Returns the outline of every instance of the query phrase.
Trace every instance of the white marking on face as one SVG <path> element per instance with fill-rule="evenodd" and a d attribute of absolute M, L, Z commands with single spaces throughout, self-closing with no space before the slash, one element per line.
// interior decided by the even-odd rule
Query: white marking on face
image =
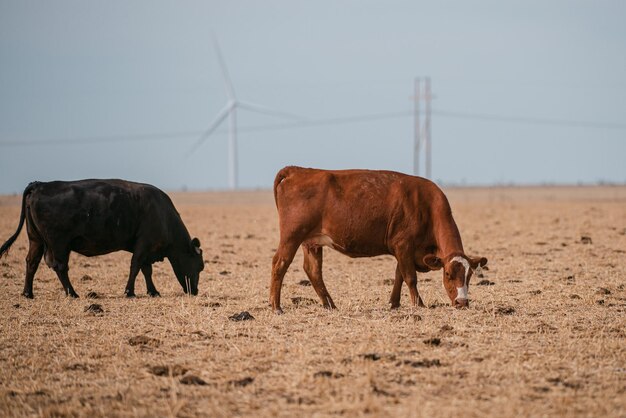
<path fill-rule="evenodd" d="M 464 257 L 457 256 L 452 259 L 451 262 L 455 261 L 463 265 L 465 271 L 463 287 L 457 288 L 457 296 L 454 300 L 464 299 L 468 299 L 468 277 L 470 269 L 469 263 Z"/>

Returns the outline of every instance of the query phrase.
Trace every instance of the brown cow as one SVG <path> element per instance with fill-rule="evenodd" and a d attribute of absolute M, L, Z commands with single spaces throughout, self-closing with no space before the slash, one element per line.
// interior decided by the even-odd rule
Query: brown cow
<path fill-rule="evenodd" d="M 392 309 L 399 307 L 403 279 L 409 288 L 413 305 L 424 306 L 418 292 L 416 271 L 425 272 L 443 268 L 443 285 L 454 307 L 468 307 L 468 285 L 474 269 L 478 269 L 487 263 L 487 258 L 465 256 L 461 239 L 446 196 L 435 184 L 426 179 L 389 171 L 353 170 L 324 170 L 289 166 L 279 171 L 274 181 L 274 194 L 279 216 L 280 242 L 273 260 L 270 296 L 270 302 L 275 313 L 281 313 L 280 296 L 283 278 L 299 246 L 304 250 L 304 269 L 325 308 L 336 308 L 325 286 L 322 277 L 322 246 L 328 246 L 350 257 L 368 257 L 389 254 L 397 259 L 395 279 L 390 301 Z"/>

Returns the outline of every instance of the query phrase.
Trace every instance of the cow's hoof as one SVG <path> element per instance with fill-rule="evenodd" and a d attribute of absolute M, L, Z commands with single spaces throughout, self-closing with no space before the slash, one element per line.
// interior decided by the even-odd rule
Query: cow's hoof
<path fill-rule="evenodd" d="M 274 313 L 277 315 L 281 315 L 284 314 L 283 310 L 280 308 L 276 308 L 278 309 L 274 309 Z"/>
<path fill-rule="evenodd" d="M 34 294 L 31 292 L 24 291 L 22 294 L 22 296 L 24 296 L 26 298 L 30 299 L 34 299 Z"/>
<path fill-rule="evenodd" d="M 400 304 L 392 304 L 390 308 L 391 310 L 395 310 L 400 308 Z"/>
<path fill-rule="evenodd" d="M 148 292 L 148 295 L 151 297 L 161 297 L 160 293 L 157 291 L 153 291 L 155 292 Z"/>
<path fill-rule="evenodd" d="M 75 299 L 79 298 L 79 295 L 77 293 L 73 292 L 72 292 L 68 294 L 68 296 Z"/>
<path fill-rule="evenodd" d="M 134 292 L 126 291 L 125 294 L 126 297 L 129 298 L 135 298 L 136 296 Z"/>

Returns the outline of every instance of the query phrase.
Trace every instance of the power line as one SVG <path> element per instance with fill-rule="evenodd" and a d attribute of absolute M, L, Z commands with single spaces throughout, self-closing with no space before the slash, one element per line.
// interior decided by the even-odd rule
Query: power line
<path fill-rule="evenodd" d="M 626 129 L 626 124 L 606 122 L 587 121 L 569 120 L 565 119 L 547 118 L 523 117 L 499 115 L 480 113 L 476 113 L 449 111 L 433 111 L 433 114 L 444 117 L 465 119 L 482 120 L 517 123 L 523 124 L 548 125 L 571 127 L 603 128 L 612 129 Z"/>
<path fill-rule="evenodd" d="M 181 138 L 188 139 L 203 132 L 200 131 L 179 131 L 181 132 L 157 133 L 153 133 L 122 135 L 100 136 L 94 136 L 66 138 L 13 140 L 11 141 L 0 141 L 0 146 L 22 146 L 45 145 L 86 144 L 91 144 L 111 142 L 117 142 L 138 141 L 172 139 Z"/>
<path fill-rule="evenodd" d="M 389 112 L 383 113 L 367 114 L 344 117 L 317 119 L 303 120 L 289 123 L 255 126 L 240 129 L 242 131 L 251 132 L 255 132 L 267 130 L 276 130 L 302 128 L 320 126 L 338 125 L 373 121 L 389 119 L 394 119 L 407 117 L 413 115 L 412 111 L 405 111 Z"/>
<path fill-rule="evenodd" d="M 11 147 L 22 146 L 88 144 L 122 142 L 151 141 L 181 139 L 190 140 L 196 138 L 204 132 L 199 130 L 197 131 L 184 131 L 160 133 L 151 133 L 127 135 L 93 136 L 69 138 L 35 139 L 0 141 L 0 146 Z M 570 120 L 564 119 L 525 117 L 466 112 L 439 110 L 432 110 L 432 115 L 438 117 L 489 121 L 533 125 L 549 125 L 553 126 L 604 129 L 626 130 L 626 124 L 606 122 Z M 303 120 L 277 124 L 260 125 L 238 128 L 239 132 L 246 133 L 294 129 L 322 126 L 342 125 L 347 124 L 372 122 L 381 120 L 405 118 L 414 116 L 414 110 L 403 110 L 405 111 L 386 112 L 340 117 Z M 215 131 L 216 134 L 224 134 L 228 131 Z"/>
<path fill-rule="evenodd" d="M 184 131 L 164 133 L 151 133 L 131 135 L 118 135 L 86 137 L 67 138 L 0 141 L 0 146 L 23 146 L 46 145 L 85 144 L 103 143 L 110 142 L 146 141 L 172 139 L 194 139 L 205 132 L 199 130 L 197 131 Z M 336 125 L 406 117 L 412 114 L 410 111 L 401 111 L 399 112 L 393 112 L 353 116 L 347 117 L 307 120 L 295 122 L 276 124 L 259 125 L 239 128 L 238 132 L 256 132 L 282 130 L 320 126 Z M 228 134 L 226 130 L 216 131 L 215 134 Z"/>

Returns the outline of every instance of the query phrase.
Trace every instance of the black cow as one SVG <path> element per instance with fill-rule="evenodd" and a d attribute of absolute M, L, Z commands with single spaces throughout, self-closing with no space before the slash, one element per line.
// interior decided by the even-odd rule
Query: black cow
<path fill-rule="evenodd" d="M 74 181 L 32 182 L 24 189 L 19 225 L 16 232 L 0 248 L 0 257 L 7 252 L 18 236 L 25 221 L 30 245 L 26 261 L 26 271 L 23 295 L 28 298 L 33 298 L 33 278 L 43 255 L 46 262 L 57 274 L 67 295 L 77 297 L 68 277 L 68 261 L 71 250 L 88 257 L 124 250 L 133 253 L 125 294 L 129 297 L 135 297 L 134 288 L 137 273 L 141 270 L 146 280 L 147 292 L 150 296 L 160 296 L 152 280 L 152 263 L 168 258 L 176 276 L 185 293 L 197 294 L 199 275 L 204 266 L 199 240 L 190 236 L 181 218 L 169 197 L 162 191 L 151 185 L 119 180 L 91 180 Z"/>

